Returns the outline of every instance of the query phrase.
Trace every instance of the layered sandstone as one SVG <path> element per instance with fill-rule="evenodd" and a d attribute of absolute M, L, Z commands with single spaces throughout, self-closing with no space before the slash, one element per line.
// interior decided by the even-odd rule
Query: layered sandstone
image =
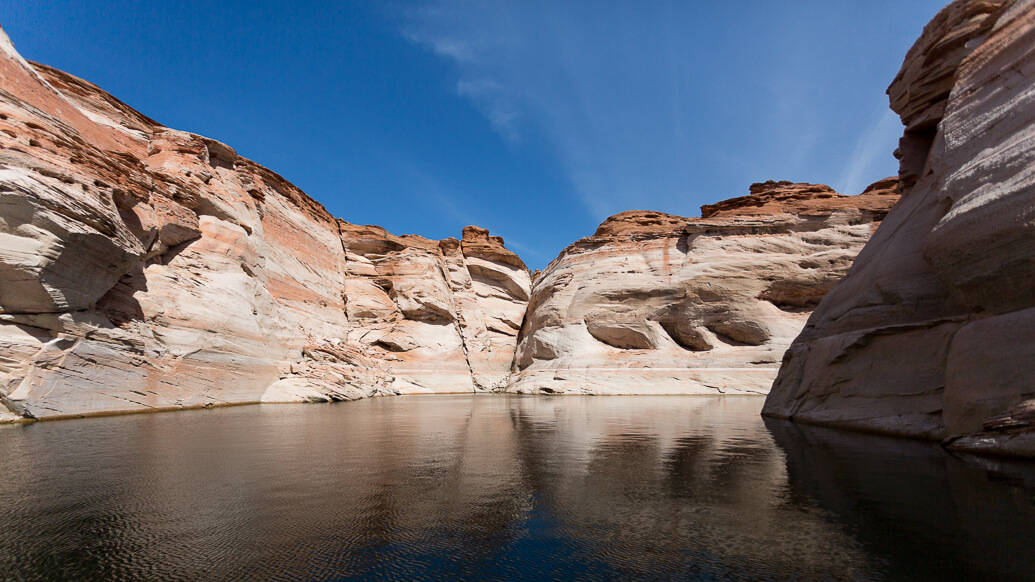
<path fill-rule="evenodd" d="M 765 407 L 765 414 L 814 423 L 948 441 L 953 447 L 1035 456 L 1035 3 L 1031 0 L 958 0 L 941 11 L 925 29 L 887 93 L 906 127 L 899 151 L 904 196 L 859 256 L 847 277 L 824 298 L 791 348 Z"/>
<path fill-rule="evenodd" d="M 703 207 L 701 218 L 688 218 L 647 211 L 627 211 L 605 220 L 594 235 L 571 244 L 536 278 L 515 359 L 515 373 L 509 390 L 526 393 L 651 394 L 767 394 L 784 353 L 821 297 L 841 278 L 880 220 L 897 201 L 897 182 L 893 179 L 876 183 L 859 196 L 843 196 L 825 185 L 772 182 L 752 185 L 750 195 Z"/>
<path fill-rule="evenodd" d="M 349 399 L 368 395 L 501 389 L 506 383 L 530 284 L 526 267 L 499 239 L 476 227 L 465 228 L 462 240 L 395 236 L 378 227 L 353 225 L 337 219 L 289 182 L 214 140 L 161 126 L 91 84 L 51 68 L 24 61 L 0 31 L 0 402 L 0 420 L 266 401 Z"/>

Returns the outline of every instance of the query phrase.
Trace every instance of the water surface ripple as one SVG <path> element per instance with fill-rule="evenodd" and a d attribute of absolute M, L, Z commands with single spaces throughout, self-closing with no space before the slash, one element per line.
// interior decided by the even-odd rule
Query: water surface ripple
<path fill-rule="evenodd" d="M 257 406 L 0 427 L 0 580 L 430 580 L 434 579 L 659 580 L 1022 580 L 1035 578 L 1035 465 L 951 455 L 934 445 L 762 421 L 760 397 L 528 397 L 488 395 L 384 398 L 337 405 Z"/>

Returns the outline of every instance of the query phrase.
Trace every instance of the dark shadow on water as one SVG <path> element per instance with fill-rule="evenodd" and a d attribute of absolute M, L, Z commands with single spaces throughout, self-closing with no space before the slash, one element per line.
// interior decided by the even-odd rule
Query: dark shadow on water
<path fill-rule="evenodd" d="M 1029 462 L 955 455 L 932 443 L 853 433 L 766 418 L 764 422 L 785 455 L 791 503 L 803 508 L 818 506 L 829 512 L 872 555 L 880 557 L 893 578 L 911 580 L 1035 580 L 1035 465 Z"/>

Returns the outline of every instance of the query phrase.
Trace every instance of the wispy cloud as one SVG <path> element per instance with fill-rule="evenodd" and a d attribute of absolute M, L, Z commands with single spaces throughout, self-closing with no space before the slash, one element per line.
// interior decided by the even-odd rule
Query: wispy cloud
<path fill-rule="evenodd" d="M 464 225 L 478 224 L 477 220 L 480 210 L 468 204 L 459 204 L 460 196 L 456 189 L 437 178 L 433 172 L 428 171 L 412 160 L 400 158 L 395 160 L 395 170 L 405 176 L 405 182 L 415 191 L 420 193 L 420 198 L 427 206 L 427 212 L 433 212 L 446 218 L 455 225 L 455 232 L 439 233 L 445 236 L 458 236 Z"/>
<path fill-rule="evenodd" d="M 439 56 L 451 59 L 461 63 L 470 63 L 476 61 L 476 52 L 470 41 L 455 36 L 442 29 L 432 30 L 414 23 L 448 22 L 454 14 L 454 8 L 445 3 L 425 3 L 411 8 L 405 14 L 410 24 L 402 30 L 403 37 L 414 43 L 425 46 Z"/>
<path fill-rule="evenodd" d="M 504 232 L 499 234 L 504 238 L 505 246 L 510 249 L 518 252 L 523 258 L 544 259 L 549 259 L 553 256 L 547 256 L 540 248 L 526 244 L 507 236 Z"/>
<path fill-rule="evenodd" d="M 470 99 L 475 105 L 488 119 L 495 130 L 510 142 L 517 142 L 520 136 L 518 129 L 518 115 L 517 108 L 504 87 L 495 81 L 487 79 L 468 80 L 460 79 L 457 83 L 457 95 Z"/>
<path fill-rule="evenodd" d="M 843 174 L 836 187 L 841 192 L 847 194 L 859 194 L 873 179 L 874 166 L 890 157 L 893 149 L 890 149 L 902 132 L 902 127 L 898 117 L 892 110 L 886 109 L 858 138 Z"/>
<path fill-rule="evenodd" d="M 856 129 L 842 122 L 858 104 L 846 100 L 855 90 L 829 74 L 845 74 L 843 58 L 818 50 L 815 36 L 787 32 L 811 16 L 804 8 L 774 6 L 745 12 L 733 6 L 707 7 L 694 3 L 610 3 L 489 0 L 485 2 L 430 0 L 409 12 L 403 35 L 455 65 L 457 96 L 469 100 L 506 142 L 541 148 L 555 155 L 577 199 L 595 220 L 632 207 L 689 213 L 700 204 L 745 192 L 749 181 L 772 178 L 832 181 L 841 167 L 840 187 L 853 189 L 870 177 L 888 146 L 889 125 L 884 116 L 860 138 L 850 159 L 844 160 Z"/>
<path fill-rule="evenodd" d="M 442 181 L 432 173 L 410 160 L 397 159 L 395 169 L 403 174 L 407 183 L 416 191 L 420 192 L 420 197 L 427 206 L 427 211 L 435 213 L 448 219 L 452 224 L 451 229 L 437 233 L 419 233 L 435 237 L 460 237 L 463 226 L 472 225 L 488 227 L 494 222 L 486 219 L 489 212 L 478 204 L 473 204 L 454 187 Z M 553 257 L 545 252 L 537 245 L 522 242 L 509 236 L 507 232 L 490 230 L 491 234 L 504 237 L 506 247 L 516 251 L 526 260 L 549 259 Z"/>
<path fill-rule="evenodd" d="M 475 62 L 474 53 L 469 45 L 456 39 L 442 38 L 430 40 L 430 45 L 433 51 L 440 56 L 450 58 L 460 62 Z"/>

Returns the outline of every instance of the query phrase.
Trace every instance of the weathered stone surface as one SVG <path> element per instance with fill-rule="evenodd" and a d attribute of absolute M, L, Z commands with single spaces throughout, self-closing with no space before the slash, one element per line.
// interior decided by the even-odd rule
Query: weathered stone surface
<path fill-rule="evenodd" d="M 861 253 L 845 279 L 825 297 L 790 350 L 764 409 L 766 414 L 831 425 L 951 441 L 953 447 L 1035 456 L 1035 354 L 1032 350 L 1035 300 L 1035 2 L 958 0 L 944 9 L 923 32 L 889 90 L 892 105 L 906 123 L 901 172 L 904 196 Z"/>
<path fill-rule="evenodd" d="M 901 69 L 887 91 L 892 109 L 899 113 L 906 128 L 896 153 L 900 161 L 900 178 L 905 188 L 914 185 L 923 170 L 939 122 L 943 117 L 947 101 L 955 81 L 959 64 L 988 33 L 1009 0 L 978 0 L 963 2 L 954 2 L 939 12 L 925 28 L 921 36 L 908 53 Z"/>
<path fill-rule="evenodd" d="M 703 207 L 702 218 L 687 218 L 649 211 L 630 211 L 608 218 L 593 235 L 569 246 L 536 278 L 515 359 L 515 372 L 510 390 L 527 393 L 660 394 L 766 393 L 775 377 L 783 353 L 821 297 L 841 278 L 875 227 L 897 200 L 897 179 L 879 181 L 860 196 L 844 196 L 823 185 L 774 182 L 752 185 L 750 195 Z"/>
<path fill-rule="evenodd" d="M 382 394 L 500 389 L 506 382 L 530 284 L 525 265 L 485 230 L 468 226 L 463 241 L 392 235 L 377 227 L 352 225 L 339 220 L 289 182 L 214 140 L 161 126 L 91 84 L 51 68 L 24 61 L 0 31 L 0 401 L 17 415 L 3 411 L 0 420 L 238 403 L 347 399 Z"/>

